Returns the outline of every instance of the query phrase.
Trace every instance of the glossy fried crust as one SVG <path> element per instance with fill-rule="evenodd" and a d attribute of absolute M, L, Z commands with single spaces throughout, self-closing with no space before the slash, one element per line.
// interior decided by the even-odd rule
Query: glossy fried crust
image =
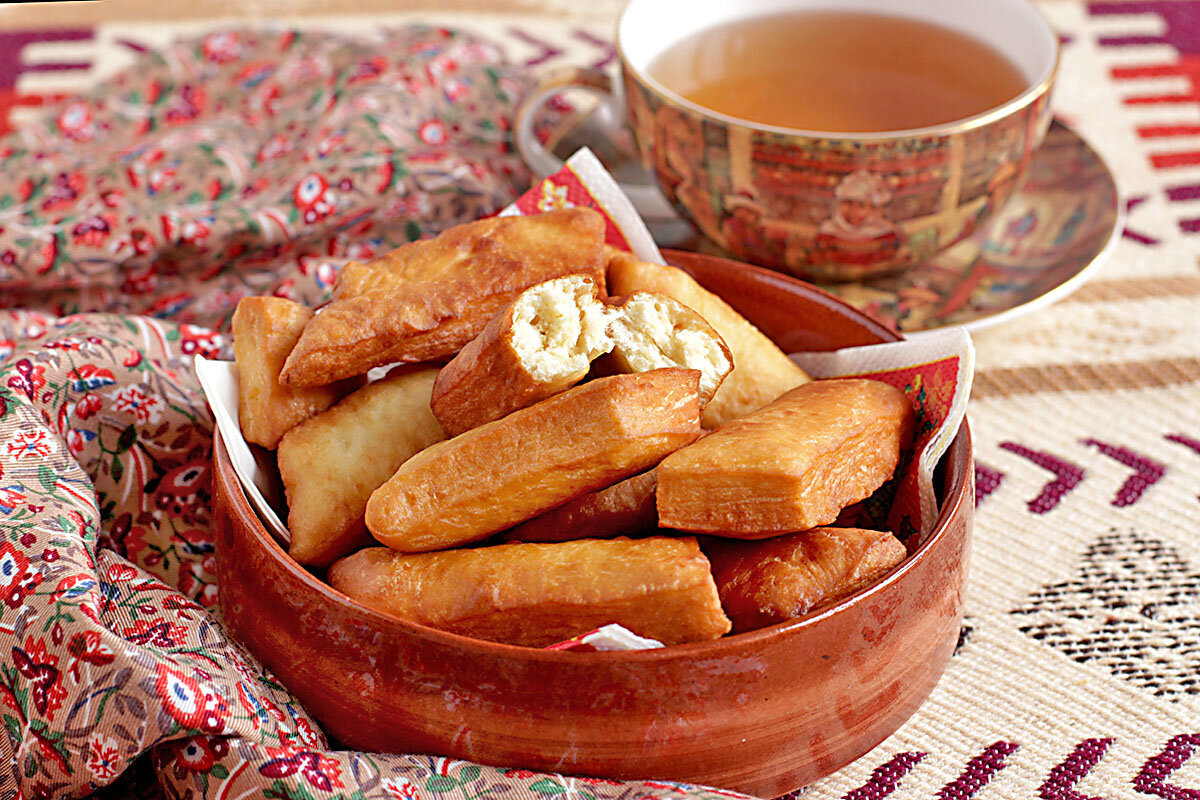
<path fill-rule="evenodd" d="M 301 564 L 324 566 L 372 541 L 362 521 L 370 494 L 387 480 L 406 459 L 446 437 L 430 410 L 429 400 L 437 369 L 415 365 L 393 369 L 387 376 L 352 393 L 334 407 L 310 419 L 288 432 L 278 446 L 278 465 L 289 503 L 290 555 Z"/>
<path fill-rule="evenodd" d="M 703 547 L 710 559 L 723 606 L 738 632 L 751 630 L 798 617 L 843 598 L 872 583 L 905 559 L 907 550 L 891 533 L 851 528 L 816 528 L 811 530 L 756 542 L 708 539 Z"/>
<path fill-rule="evenodd" d="M 514 527 L 498 537 L 501 541 L 522 542 L 551 542 L 595 538 L 613 538 L 657 528 L 657 514 L 654 497 L 657 478 L 654 469 L 631 477 L 604 489 L 584 495 Z"/>
<path fill-rule="evenodd" d="M 544 544 L 508 544 L 480 548 L 405 555 L 383 548 L 367 548 L 334 564 L 329 571 L 329 584 L 367 606 L 424 625 L 480 639 L 532 647 L 544 647 L 610 623 L 618 623 L 637 634 L 669 644 L 711 640 L 729 631 L 730 623 L 722 611 L 707 561 L 692 538 L 655 537 L 641 540 L 589 540 Z"/>
<path fill-rule="evenodd" d="M 270 449 L 275 448 L 283 435 L 297 424 L 330 406 L 362 382 L 355 380 L 312 388 L 300 389 L 282 385 L 278 379 L 284 363 L 313 314 L 311 310 L 290 300 L 273 297 L 245 297 L 239 301 L 232 319 L 233 344 L 239 380 L 239 424 L 246 440 Z"/>
<path fill-rule="evenodd" d="M 378 541 L 403 553 L 437 550 L 477 541 L 578 497 L 644 470 L 700 435 L 697 371 L 663 368 L 645 373 L 601 378 L 579 386 L 429 448 L 409 459 L 368 501 L 365 524 Z"/>
<path fill-rule="evenodd" d="M 809 380 L 808 376 L 767 337 L 720 298 L 703 288 L 685 272 L 677 268 L 641 261 L 631 254 L 608 251 L 608 292 L 613 295 L 625 295 L 639 290 L 667 295 L 695 311 L 718 332 L 732 354 L 733 368 L 704 410 L 703 421 L 705 428 L 716 428 L 729 420 L 757 410 L 787 391 Z"/>
<path fill-rule="evenodd" d="M 284 369 L 281 379 L 290 386 L 320 386 L 388 363 L 436 360 L 452 355 L 481 332 L 487 323 L 525 288 L 548 279 L 571 273 L 590 274 L 601 285 L 603 280 L 602 246 L 604 218 L 591 208 L 573 208 L 524 217 L 494 217 L 454 227 L 432 239 L 407 244 L 368 264 L 349 263 L 339 274 L 331 303 L 307 325 Z"/>
<path fill-rule="evenodd" d="M 592 339 L 607 339 L 605 309 L 600 299 L 600 288 L 590 275 L 572 275 L 535 285 L 523 292 L 497 316 L 438 373 L 431 400 L 432 411 L 450 436 L 454 436 L 567 389 L 582 380 L 590 368 Z M 526 316 L 553 311 L 553 318 L 516 319 L 523 307 Z M 571 323 L 581 329 L 580 335 L 567 337 L 563 330 Z M 538 339 L 522 347 L 518 340 L 522 332 Z M 597 328 L 588 336 L 587 328 Z M 543 296 L 553 294 L 553 300 Z"/>
<path fill-rule="evenodd" d="M 671 455 L 659 465 L 656 497 L 660 526 L 743 539 L 764 538 L 833 523 L 842 509 L 869 496 L 892 475 L 911 434 L 913 412 L 905 395 L 888 384 L 872 380 L 850 379 L 811 382 L 792 390 L 759 411 L 730 422 L 698 442 Z"/>

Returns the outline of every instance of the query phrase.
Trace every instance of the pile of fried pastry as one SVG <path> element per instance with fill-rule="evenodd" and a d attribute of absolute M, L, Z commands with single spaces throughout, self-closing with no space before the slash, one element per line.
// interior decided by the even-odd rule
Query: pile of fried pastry
<path fill-rule="evenodd" d="M 912 429 L 912 408 L 902 392 L 880 381 L 812 380 L 751 323 L 680 269 L 639 260 L 604 244 L 605 219 L 593 209 L 573 208 L 531 216 L 486 218 L 404 246 L 368 264 L 351 263 L 341 271 L 330 302 L 318 312 L 277 297 L 244 297 L 233 316 L 241 428 L 247 441 L 275 451 L 287 498 L 291 557 L 326 574 L 330 585 L 365 605 L 434 628 L 498 642 L 541 648 L 613 622 L 667 645 L 708 640 L 798 617 L 869 585 L 905 558 L 905 547 L 889 532 L 830 526 L 844 509 L 867 498 L 893 475 Z"/>

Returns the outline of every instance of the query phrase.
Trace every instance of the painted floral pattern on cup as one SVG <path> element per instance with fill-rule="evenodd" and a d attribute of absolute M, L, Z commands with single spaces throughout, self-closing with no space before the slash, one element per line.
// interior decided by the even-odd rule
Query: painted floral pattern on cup
<path fill-rule="evenodd" d="M 819 138 L 742 126 L 707 117 L 646 87 L 627 69 L 624 75 L 625 94 L 644 167 L 653 171 L 668 198 L 707 238 L 737 258 L 786 270 L 813 280 L 857 280 L 900 271 L 970 236 L 1012 193 L 1050 121 L 1047 89 L 1021 108 L 986 124 L 940 134 L 848 139 Z"/>

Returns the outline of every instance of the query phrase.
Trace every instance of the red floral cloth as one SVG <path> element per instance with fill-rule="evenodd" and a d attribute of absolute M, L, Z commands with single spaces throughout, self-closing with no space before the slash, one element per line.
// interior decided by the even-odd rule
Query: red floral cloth
<path fill-rule="evenodd" d="M 0 302 L 9 307 L 40 307 L 64 313 L 88 309 L 146 314 L 201 326 L 220 322 L 242 295 L 273 293 L 311 302 L 328 289 L 338 266 L 350 259 L 363 259 L 501 207 L 529 183 L 529 173 L 512 151 L 509 130 L 512 106 L 528 79 L 503 64 L 495 46 L 439 28 L 405 28 L 365 41 L 315 33 L 224 31 L 151 54 L 86 97 L 71 100 L 0 142 Z"/>
<path fill-rule="evenodd" d="M 3 290 L 0 330 L 0 714 L 11 759 L 0 781 L 2 797 L 77 797 L 108 786 L 112 796 L 157 795 L 154 778 L 171 797 L 387 798 L 486 797 L 676 798 L 717 796 L 707 790 L 667 783 L 622 783 L 495 769 L 443 758 L 338 752 L 286 689 L 225 632 L 216 615 L 209 485 L 213 422 L 191 369 L 193 354 L 228 354 L 226 339 L 214 331 L 244 294 L 272 292 L 311 302 L 321 299 L 340 264 L 490 212 L 510 201 L 529 179 L 511 152 L 508 130 L 513 100 L 526 85 L 487 43 L 429 27 L 383 33 L 371 42 L 311 34 L 222 32 L 151 55 L 91 95 L 66 102 L 32 125 L 0 141 L 0 274 Z"/>

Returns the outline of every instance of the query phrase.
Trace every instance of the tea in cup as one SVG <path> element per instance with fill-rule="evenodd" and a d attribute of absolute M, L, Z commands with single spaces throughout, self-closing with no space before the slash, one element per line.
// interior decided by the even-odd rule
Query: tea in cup
<path fill-rule="evenodd" d="M 896 272 L 932 256 L 972 234 L 1012 193 L 1050 122 L 1049 97 L 1058 62 L 1058 38 L 1026 0 L 749 0 L 740 3 L 700 0 L 683 7 L 665 0 L 631 0 L 618 20 L 617 43 L 625 105 L 642 161 L 673 206 L 708 238 L 739 258 L 818 280 L 855 280 Z M 528 101 L 527 108 L 568 84 L 605 89 L 605 76 L 580 70 L 552 81 Z M 517 144 L 536 170 L 552 166 L 528 133 L 528 114 L 518 114 Z"/>

